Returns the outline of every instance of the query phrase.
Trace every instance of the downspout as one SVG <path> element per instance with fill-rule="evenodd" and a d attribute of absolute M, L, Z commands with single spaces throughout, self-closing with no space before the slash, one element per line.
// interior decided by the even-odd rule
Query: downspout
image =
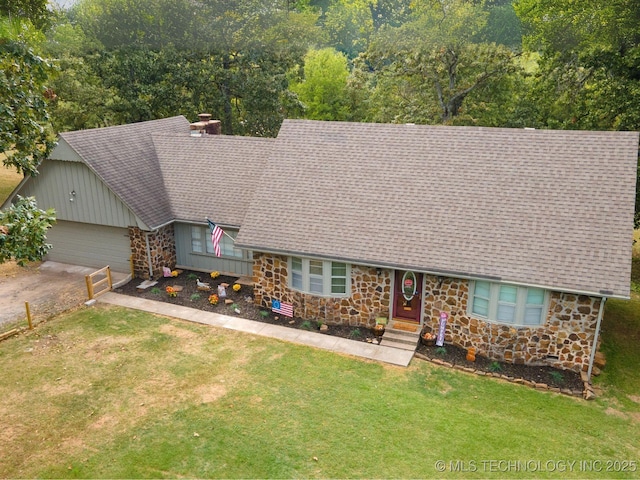
<path fill-rule="evenodd" d="M 604 310 L 605 302 L 606 304 L 607 297 L 602 297 L 602 299 L 598 315 L 595 334 L 590 357 L 588 370 L 587 374 L 587 378 L 590 384 L 595 355 L 597 348 L 600 331 Z"/>
<path fill-rule="evenodd" d="M 149 241 L 149 236 L 151 232 L 145 232 L 145 240 L 148 265 L 149 273 L 149 278 L 151 279 L 153 278 L 153 274 L 152 261 L 150 248 Z"/>

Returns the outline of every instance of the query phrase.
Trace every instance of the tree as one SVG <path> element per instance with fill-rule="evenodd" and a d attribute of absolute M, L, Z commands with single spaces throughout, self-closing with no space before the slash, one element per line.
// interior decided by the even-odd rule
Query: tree
<path fill-rule="evenodd" d="M 319 120 L 349 120 L 348 98 L 346 91 L 346 83 L 349 73 L 347 60 L 345 56 L 331 47 L 319 50 L 310 50 L 304 58 L 303 79 L 298 83 L 292 83 L 290 89 L 298 95 L 305 108 L 305 118 Z"/>
<path fill-rule="evenodd" d="M 48 93 L 45 85 L 50 64 L 36 55 L 23 38 L 24 31 L 29 31 L 28 27 L 16 22 L 0 21 L 0 30 L 3 34 L 0 40 L 0 153 L 4 155 L 3 165 L 15 167 L 25 175 L 36 175 L 39 162 L 47 157 L 53 145 L 53 136 L 46 123 L 48 118 L 44 96 Z M 38 260 L 45 254 L 49 247 L 45 242 L 47 230 L 55 220 L 53 210 L 43 211 L 37 208 L 35 199 L 31 198 L 24 199 L 20 198 L 16 203 L 0 213 L 0 263 L 12 258 L 22 265 L 27 261 Z"/>
<path fill-rule="evenodd" d="M 316 15 L 308 11 L 288 11 L 285 2 L 266 3 L 256 0 L 229 0 L 224 2 L 207 0 L 186 0 L 180 3 L 180 13 L 170 19 L 172 10 L 157 7 L 166 0 L 83 0 L 73 14 L 82 28 L 108 47 L 84 59 L 109 92 L 114 92 L 112 107 L 126 122 L 146 120 L 180 113 L 192 118 L 199 111 L 206 111 L 221 119 L 224 134 L 276 135 L 283 117 L 300 110 L 301 106 L 287 89 L 287 71 L 301 60 L 311 40 L 317 38 Z"/>
<path fill-rule="evenodd" d="M 466 0 L 426 0 L 415 5 L 415 19 L 398 28 L 381 30 L 364 55 L 364 66 L 375 72 L 374 97 L 372 101 L 376 110 L 372 119 L 382 121 L 437 123 L 475 123 L 477 119 L 467 113 L 463 116 L 463 106 L 469 97 L 515 70 L 515 53 L 503 46 L 476 40 L 481 37 L 486 21 L 487 14 L 482 5 Z"/>
<path fill-rule="evenodd" d="M 4 211 L 0 211 L 0 263 L 13 259 L 22 267 L 26 262 L 40 260 L 51 247 L 46 241 L 46 232 L 55 221 L 55 214 L 52 208 L 46 211 L 39 210 L 34 197 L 18 197 L 17 201 Z"/>
<path fill-rule="evenodd" d="M 640 33 L 637 26 L 640 21 L 640 0 L 622 0 L 605 4 L 592 0 L 577 2 L 566 0 L 518 0 L 515 4 L 516 12 L 526 27 L 525 46 L 531 51 L 540 53 L 539 92 L 553 100 L 538 98 L 557 113 L 551 115 L 551 121 L 557 125 L 565 125 L 569 128 L 635 130 L 640 129 Z M 563 95 L 556 95 L 559 90 Z"/>
<path fill-rule="evenodd" d="M 41 29 L 48 27 L 52 19 L 52 12 L 47 8 L 49 3 L 48 0 L 0 0 L 0 16 L 15 20 L 21 19 L 30 21 L 36 28 Z"/>
<path fill-rule="evenodd" d="M 47 110 L 46 96 L 54 95 L 46 86 L 48 74 L 52 67 L 50 63 L 36 54 L 23 38 L 30 30 L 21 24 L 6 20 L 0 23 L 0 105 L 0 154 L 4 154 L 3 165 L 15 167 L 24 174 L 37 175 L 37 165 L 47 157 L 54 144 L 54 136 L 48 124 L 49 116 Z"/>
<path fill-rule="evenodd" d="M 113 50 L 123 47 L 133 48 L 143 46 L 147 48 L 158 49 L 170 44 L 178 45 L 185 44 L 193 45 L 196 38 L 198 25 L 202 15 L 201 6 L 198 1 L 192 2 L 188 0 L 80 0 L 69 12 L 71 22 L 79 24 L 88 37 L 97 40 L 106 50 Z"/>

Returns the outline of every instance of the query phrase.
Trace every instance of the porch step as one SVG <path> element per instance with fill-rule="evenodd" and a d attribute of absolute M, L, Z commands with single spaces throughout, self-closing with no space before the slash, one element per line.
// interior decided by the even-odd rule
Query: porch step
<path fill-rule="evenodd" d="M 384 336 L 380 344 L 380 345 L 409 351 L 414 351 L 417 347 L 417 342 L 413 344 L 402 342 L 395 341 L 390 339 L 385 339 Z"/>
<path fill-rule="evenodd" d="M 414 351 L 417 347 L 419 339 L 419 333 L 409 332 L 402 330 L 394 329 L 392 324 L 386 328 L 380 344 L 386 346 L 405 350 Z"/>

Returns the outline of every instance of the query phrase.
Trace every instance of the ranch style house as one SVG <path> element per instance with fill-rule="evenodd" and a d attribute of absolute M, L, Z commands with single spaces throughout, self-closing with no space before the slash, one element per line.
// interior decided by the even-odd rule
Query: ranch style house
<path fill-rule="evenodd" d="M 381 317 L 438 330 L 440 315 L 447 314 L 446 341 L 501 361 L 546 365 L 576 371 L 587 370 L 598 336 L 606 298 L 629 298 L 638 141 L 638 132 L 602 132 L 285 120 L 276 139 L 219 135 L 219 123 L 205 114 L 194 124 L 182 116 L 127 125 L 63 133 L 49 158 L 39 166 L 40 175 L 23 179 L 4 205 L 18 196 L 35 196 L 40 208 L 55 208 L 58 220 L 49 233 L 50 260 L 129 272 L 142 279 L 162 276 L 162 267 L 221 272 L 253 279 L 255 302 L 269 309 L 273 299 L 292 304 L 296 316 L 332 324 L 371 326 Z M 206 217 L 224 228 L 220 258 L 213 253 Z"/>

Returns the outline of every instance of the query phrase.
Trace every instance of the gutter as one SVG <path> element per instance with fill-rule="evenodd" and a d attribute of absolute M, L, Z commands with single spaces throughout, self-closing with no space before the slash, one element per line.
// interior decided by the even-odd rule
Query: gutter
<path fill-rule="evenodd" d="M 509 280 L 495 275 L 474 275 L 467 272 L 453 271 L 441 269 L 436 269 L 430 270 L 409 265 L 403 265 L 383 262 L 373 263 L 346 257 L 335 256 L 325 257 L 314 255 L 304 252 L 295 252 L 286 250 L 270 249 L 266 249 L 262 247 L 255 247 L 245 244 L 241 244 L 236 242 L 235 246 L 242 249 L 279 255 L 298 256 L 309 258 L 338 261 L 376 268 L 385 268 L 397 270 L 409 270 L 425 274 L 436 276 L 444 276 L 461 279 L 472 280 L 484 280 L 494 282 L 508 283 L 512 285 L 537 288 L 552 291 L 603 298 L 615 298 L 625 300 L 629 300 L 630 296 L 615 295 L 611 290 L 589 291 L 585 291 L 567 288 L 559 286 L 552 286 L 541 284 L 535 284 Z"/>
<path fill-rule="evenodd" d="M 604 310 L 605 302 L 606 304 L 607 297 L 603 297 L 601 303 L 598 315 L 595 334 L 592 347 L 587 374 L 587 381 L 591 384 L 591 378 L 595 356 L 597 348 L 598 342 Z"/>

